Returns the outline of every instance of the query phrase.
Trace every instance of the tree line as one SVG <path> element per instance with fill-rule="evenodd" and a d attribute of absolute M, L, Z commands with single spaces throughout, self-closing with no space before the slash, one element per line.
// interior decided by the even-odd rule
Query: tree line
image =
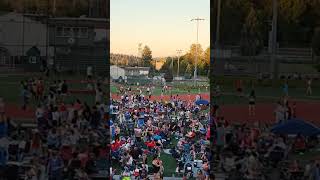
<path fill-rule="evenodd" d="M 52 16 L 65 17 L 78 17 L 84 15 L 90 16 L 90 12 L 89 8 L 93 6 L 102 6 L 106 7 L 107 0 L 0 0 L 0 11 L 4 12 L 8 12 L 29 13 L 43 14 Z M 105 12 L 101 12 L 101 15 L 106 14 L 106 9 Z M 104 8 L 99 8 L 102 9 Z"/>
<path fill-rule="evenodd" d="M 152 55 L 152 51 L 150 47 L 146 44 L 141 50 L 141 55 L 139 56 L 128 55 L 111 53 L 110 58 L 110 65 L 127 66 L 137 66 L 150 67 L 151 73 L 153 75 L 159 73 L 168 73 L 171 75 L 176 75 L 178 68 L 178 57 L 179 59 L 179 76 L 192 76 L 195 68 L 195 64 L 196 56 L 197 54 L 197 67 L 198 75 L 205 76 L 209 75 L 210 63 L 210 49 L 209 47 L 204 50 L 200 44 L 192 44 L 189 50 L 180 56 L 180 59 L 178 56 L 170 57 L 154 58 Z M 158 61 L 165 62 L 159 71 L 157 71 L 155 66 Z"/>
<path fill-rule="evenodd" d="M 271 30 L 271 25 L 273 4 L 273 0 L 222 0 L 221 11 L 220 42 L 222 46 L 234 45 L 243 47 L 240 49 L 244 55 L 253 55 L 258 53 L 262 46 L 268 46 L 269 38 L 269 33 Z M 320 0 L 278 0 L 278 42 L 280 47 L 313 47 L 314 51 L 320 55 L 320 44 L 319 40 L 320 32 Z M 213 15 L 211 19 L 213 22 L 211 27 L 214 36 L 216 29 L 217 1 L 213 1 Z"/>
<path fill-rule="evenodd" d="M 203 49 L 200 44 L 192 44 L 189 50 L 182 55 L 179 59 L 179 76 L 192 76 L 195 68 L 195 63 L 196 57 L 197 55 L 197 69 L 198 75 L 204 76 L 208 76 L 210 67 L 210 49 L 209 47 L 204 50 Z M 167 57 L 165 58 L 165 62 L 161 69 L 160 68 L 160 72 L 173 74 L 174 76 L 177 74 L 178 66 L 178 58 L 177 56 L 175 57 Z"/>

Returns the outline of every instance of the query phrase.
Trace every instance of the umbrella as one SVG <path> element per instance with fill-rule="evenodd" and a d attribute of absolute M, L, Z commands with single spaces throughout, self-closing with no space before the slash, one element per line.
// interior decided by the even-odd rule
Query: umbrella
<path fill-rule="evenodd" d="M 209 101 L 201 99 L 194 102 L 196 103 L 194 104 L 199 105 L 208 105 L 209 103 Z"/>
<path fill-rule="evenodd" d="M 293 135 L 300 134 L 306 136 L 312 136 L 319 135 L 320 133 L 320 129 L 314 125 L 310 123 L 300 119 L 292 119 L 281 123 L 277 124 L 272 127 L 271 132 L 275 133 L 276 134 L 282 134 Z"/>
<path fill-rule="evenodd" d="M 161 140 L 161 136 L 157 135 L 154 135 L 153 138 L 155 141 Z"/>

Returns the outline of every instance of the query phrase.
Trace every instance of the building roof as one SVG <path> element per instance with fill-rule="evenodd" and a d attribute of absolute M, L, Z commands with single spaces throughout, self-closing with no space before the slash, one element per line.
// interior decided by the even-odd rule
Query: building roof
<path fill-rule="evenodd" d="M 137 67 L 124 67 L 124 69 L 129 70 L 145 70 L 149 71 L 150 69 L 150 67 L 139 67 L 135 66 Z"/>

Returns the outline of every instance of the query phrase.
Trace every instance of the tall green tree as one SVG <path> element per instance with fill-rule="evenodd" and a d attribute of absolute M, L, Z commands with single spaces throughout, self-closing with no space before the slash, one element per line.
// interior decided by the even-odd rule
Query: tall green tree
<path fill-rule="evenodd" d="M 262 27 L 261 22 L 259 19 L 257 11 L 252 7 L 250 10 L 249 15 L 248 13 L 244 26 L 243 24 L 241 39 L 240 43 L 242 55 L 251 56 L 257 55 L 263 46 L 263 40 L 261 32 L 262 32 Z"/>
<path fill-rule="evenodd" d="M 192 44 L 190 47 L 190 48 L 186 55 L 185 55 L 188 60 L 189 63 L 194 64 L 195 64 L 196 55 L 197 57 L 198 63 L 201 62 L 203 51 L 203 50 L 200 44 Z"/>
<path fill-rule="evenodd" d="M 150 47 L 146 45 L 146 47 L 145 45 L 142 51 L 142 61 L 144 66 L 149 66 L 151 65 L 152 57 L 152 52 L 150 48 L 148 48 Z"/>
<path fill-rule="evenodd" d="M 279 2 L 280 16 L 278 16 L 282 18 L 285 20 L 290 23 L 298 23 L 301 19 L 307 8 L 307 5 L 306 0 L 280 0 Z"/>

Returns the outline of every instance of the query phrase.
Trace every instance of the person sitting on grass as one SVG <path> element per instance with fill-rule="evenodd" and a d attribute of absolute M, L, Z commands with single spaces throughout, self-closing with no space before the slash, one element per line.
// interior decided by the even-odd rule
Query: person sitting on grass
<path fill-rule="evenodd" d="M 152 163 L 153 169 L 153 173 L 154 179 L 161 179 L 160 177 L 160 173 L 162 164 L 161 160 L 157 157 L 159 156 L 154 156 Z"/>
<path fill-rule="evenodd" d="M 298 134 L 295 139 L 293 145 L 293 150 L 296 152 L 305 152 L 306 148 L 306 142 L 304 137 L 300 134 Z"/>

